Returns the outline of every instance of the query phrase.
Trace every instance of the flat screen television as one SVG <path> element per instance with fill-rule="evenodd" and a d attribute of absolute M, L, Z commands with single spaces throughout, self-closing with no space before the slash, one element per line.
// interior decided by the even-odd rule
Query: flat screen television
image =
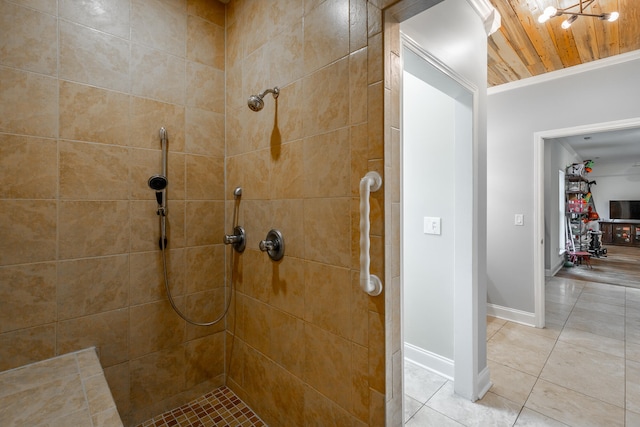
<path fill-rule="evenodd" d="M 640 219 L 640 200 L 622 200 L 620 201 L 610 200 L 610 215 L 610 219 L 631 219 L 636 220 Z"/>

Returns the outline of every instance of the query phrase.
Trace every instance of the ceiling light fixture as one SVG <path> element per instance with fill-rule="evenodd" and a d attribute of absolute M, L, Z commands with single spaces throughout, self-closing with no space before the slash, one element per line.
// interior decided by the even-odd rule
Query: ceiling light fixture
<path fill-rule="evenodd" d="M 560 25 L 564 29 L 568 29 L 571 25 L 571 24 L 577 20 L 579 16 L 585 16 L 592 17 L 611 22 L 613 22 L 617 20 L 619 16 L 619 12 L 603 13 L 599 14 L 585 13 L 586 8 L 587 8 L 597 0 L 580 0 L 579 2 L 569 7 L 562 9 L 558 9 L 552 6 L 547 7 L 538 18 L 538 23 L 544 23 L 553 17 L 565 15 L 571 15 Z"/>

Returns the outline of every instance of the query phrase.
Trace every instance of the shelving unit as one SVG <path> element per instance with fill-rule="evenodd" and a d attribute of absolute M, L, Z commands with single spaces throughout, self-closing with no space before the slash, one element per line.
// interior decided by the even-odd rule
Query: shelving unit
<path fill-rule="evenodd" d="M 588 179 L 581 175 L 572 175 L 566 174 L 565 179 L 566 211 L 567 223 L 573 243 L 576 252 L 585 252 L 589 250 L 590 238 L 585 221 L 588 217 L 587 201 L 585 197 L 588 193 Z"/>

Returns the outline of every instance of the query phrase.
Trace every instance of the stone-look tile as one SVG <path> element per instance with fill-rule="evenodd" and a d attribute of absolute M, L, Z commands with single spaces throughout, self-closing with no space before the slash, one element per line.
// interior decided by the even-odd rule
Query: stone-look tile
<path fill-rule="evenodd" d="M 403 420 L 408 426 L 408 421 L 423 407 L 422 403 L 414 399 L 409 396 L 405 395 L 404 400 L 404 416 Z M 427 409 L 431 410 L 430 408 Z"/>
<path fill-rule="evenodd" d="M 625 415 L 625 425 L 627 426 L 631 426 L 640 425 L 640 414 L 630 411 L 627 410 Z"/>
<path fill-rule="evenodd" d="M 187 19 L 187 49 L 186 56 L 189 60 L 214 67 L 219 70 L 225 70 L 225 37 L 224 28 L 218 25 L 209 22 L 196 16 L 189 15 Z"/>
<path fill-rule="evenodd" d="M 56 226 L 54 213 L 56 208 L 56 201 L 22 200 L 0 200 L 0 216 L 4 219 L 0 224 L 0 233 L 3 237 L 0 241 L 0 265 L 4 265 L 45 261 L 55 259 Z"/>
<path fill-rule="evenodd" d="M 24 0 L 20 2 L 22 6 L 28 7 L 47 13 L 54 16 L 57 12 L 57 0 Z"/>
<path fill-rule="evenodd" d="M 49 427 L 63 427 L 75 425 L 76 426 L 92 425 L 92 419 L 91 414 L 88 407 L 86 407 L 77 412 L 72 413 L 63 415 L 50 421 L 46 425 Z"/>
<path fill-rule="evenodd" d="M 185 351 L 186 365 L 186 387 L 190 388 L 208 379 L 213 378 L 220 374 L 224 373 L 224 331 L 216 334 L 206 337 L 187 342 Z"/>
<path fill-rule="evenodd" d="M 626 292 L 624 286 L 621 286 L 608 284 L 593 282 L 586 282 L 584 286 L 583 291 L 580 297 L 582 298 L 589 294 L 597 295 L 602 297 L 609 298 L 619 299 L 624 301 Z"/>
<path fill-rule="evenodd" d="M 224 200 L 224 157 L 211 157 L 186 155 L 186 198 L 190 200 Z"/>
<path fill-rule="evenodd" d="M 276 0 L 268 3 L 260 2 L 248 2 L 243 12 L 243 16 L 247 20 L 242 23 L 251 27 L 251 31 L 246 31 L 243 35 L 245 39 L 244 52 L 245 57 L 258 49 L 268 41 L 274 39 L 277 35 L 290 30 L 295 23 L 300 22 L 304 12 L 304 2 L 293 2 L 286 0 Z M 229 22 L 233 22 L 232 18 Z"/>
<path fill-rule="evenodd" d="M 305 326 L 305 351 L 304 380 L 310 385 L 345 409 L 351 408 L 353 396 L 351 390 L 353 373 L 351 368 L 352 358 L 351 344 L 347 340 L 308 323 Z M 329 353 L 333 357 L 326 357 Z"/>
<path fill-rule="evenodd" d="M 0 189 L 0 198 L 51 199 L 56 198 L 57 164 L 55 160 L 57 154 L 57 148 L 55 140 L 0 134 L 0 182 L 4 183 Z M 29 165 L 29 174 L 23 174 L 25 165 Z"/>
<path fill-rule="evenodd" d="M 212 3 L 207 0 L 187 0 L 187 10 L 188 14 L 195 15 L 207 20 L 222 27 L 225 27 L 225 6 L 222 2 Z"/>
<path fill-rule="evenodd" d="M 409 360 L 405 359 L 404 368 L 404 391 L 407 396 L 422 404 L 426 403 L 448 380 L 423 368 L 419 365 Z"/>
<path fill-rule="evenodd" d="M 140 45 L 134 44 L 131 49 L 131 94 L 150 98 L 164 102 L 183 105 L 185 101 L 185 60 L 161 51 L 151 49 Z"/>
<path fill-rule="evenodd" d="M 554 340 L 558 338 L 561 332 L 561 329 L 556 327 L 553 325 L 545 326 L 545 328 L 537 328 L 509 321 L 503 326 L 502 330 L 505 332 L 513 332 L 517 334 L 521 333 L 526 334 L 532 334 Z"/>
<path fill-rule="evenodd" d="M 74 355 L 66 355 L 64 356 L 51 358 L 37 363 L 0 373 L 0 383 L 2 387 L 0 390 L 0 397 L 4 397 L 38 387 L 42 385 L 46 382 L 58 380 L 70 376 L 74 376 L 78 375 L 78 366 Z"/>
<path fill-rule="evenodd" d="M 159 131 L 162 126 L 166 128 L 168 139 L 167 147 L 169 151 L 176 152 L 180 152 L 184 151 L 185 140 L 184 136 L 185 132 L 185 107 L 137 97 L 131 97 L 131 112 L 130 116 L 131 124 L 129 145 L 135 147 L 153 149 L 160 149 L 161 145 Z"/>
<path fill-rule="evenodd" d="M 339 198 L 331 199 L 305 199 L 304 205 L 305 254 L 307 259 L 328 264 L 345 267 L 349 266 L 351 247 L 350 243 L 351 239 L 342 238 L 336 239 L 332 236 L 350 236 L 351 225 L 350 204 L 350 199 Z"/>
<path fill-rule="evenodd" d="M 619 315 L 592 311 L 578 308 L 574 308 L 564 327 L 581 330 L 595 334 L 619 340 L 623 340 L 625 331 L 625 320 L 623 315 Z"/>
<path fill-rule="evenodd" d="M 225 114 L 225 72 L 210 66 L 194 62 L 187 62 L 186 80 L 187 82 L 187 97 L 186 101 L 188 106 L 197 108 L 221 114 Z"/>
<path fill-rule="evenodd" d="M 224 314 L 227 303 L 231 305 L 228 290 L 223 287 L 219 287 L 212 290 L 189 294 L 186 297 L 186 307 L 183 312 L 187 318 L 199 323 L 213 323 L 209 326 L 200 326 L 189 324 L 186 325 L 186 340 L 192 340 L 208 336 L 225 330 Z"/>
<path fill-rule="evenodd" d="M 2 310 L 0 310 L 0 333 L 35 326 L 41 325 L 55 321 L 56 317 L 55 302 L 55 263 L 40 263 L 0 268 L 0 299 L 2 303 Z"/>
<path fill-rule="evenodd" d="M 159 0 L 131 0 L 131 41 L 138 43 L 184 58 L 185 52 L 186 16 L 183 8 L 175 6 L 172 2 L 167 2 Z"/>
<path fill-rule="evenodd" d="M 184 341 L 185 322 L 175 313 L 167 300 L 164 300 L 136 306 L 129 308 L 130 316 L 130 332 L 129 332 L 131 344 L 129 348 L 129 358 L 134 359 L 144 355 L 175 346 Z M 181 303 L 182 297 L 175 300 L 180 309 Z"/>
<path fill-rule="evenodd" d="M 369 37 L 368 40 L 368 83 L 372 84 L 383 81 L 384 68 L 383 41 L 382 32 Z"/>
<path fill-rule="evenodd" d="M 270 346 L 269 353 L 275 362 L 294 375 L 298 377 L 302 377 L 304 372 L 305 350 L 305 343 L 304 322 L 300 319 L 277 310 L 273 310 L 271 315 L 270 340 Z"/>
<path fill-rule="evenodd" d="M 70 82 L 61 81 L 59 98 L 60 112 L 60 138 L 117 145 L 127 145 L 129 137 L 129 95 Z"/>
<path fill-rule="evenodd" d="M 370 37 L 383 31 L 383 20 L 382 16 L 383 14 L 380 8 L 370 2 L 367 7 L 367 33 L 369 37 Z"/>
<path fill-rule="evenodd" d="M 507 399 L 501 397 L 491 392 L 487 392 L 481 400 L 474 402 L 454 394 L 453 382 L 447 382 L 427 404 L 427 406 L 467 426 L 508 425 L 512 425 L 515 421 L 519 413 L 521 406 Z"/>
<path fill-rule="evenodd" d="M 625 313 L 624 300 L 612 299 L 607 299 L 598 296 L 596 299 L 614 302 L 621 302 L 612 304 L 607 302 L 591 301 L 583 299 L 584 294 L 582 295 L 574 307 L 584 310 L 588 310 L 602 313 L 622 315 Z"/>
<path fill-rule="evenodd" d="M 367 33 L 368 19 L 367 12 L 368 2 L 365 0 L 357 0 L 355 1 L 350 1 L 349 38 L 349 51 L 353 52 L 367 45 Z"/>
<path fill-rule="evenodd" d="M 82 385 L 79 375 L 75 374 L 56 379 L 23 391 L 0 398 L 0 424 L 15 426 L 40 425 L 50 419 L 54 419 L 66 414 L 81 410 L 86 403 Z"/>
<path fill-rule="evenodd" d="M 265 56 L 266 66 L 269 71 L 269 75 L 274 79 L 274 84 L 281 88 L 303 77 L 304 73 L 304 58 L 302 54 L 304 33 L 301 21 L 269 42 L 265 47 Z"/>
<path fill-rule="evenodd" d="M 4 132 L 45 137 L 57 137 L 58 131 L 58 84 L 56 79 L 42 75 L 16 70 L 10 68 L 0 67 L 0 131 Z"/>
<path fill-rule="evenodd" d="M 426 406 L 423 406 L 413 417 L 406 422 L 405 427 L 460 427 L 464 425 Z"/>
<path fill-rule="evenodd" d="M 351 312 L 351 300 L 350 273 L 348 269 L 310 262 L 306 262 L 305 267 L 305 320 L 323 329 L 345 338 L 350 338 L 352 333 Z"/>
<path fill-rule="evenodd" d="M 129 226 L 129 203 L 125 201 L 65 201 L 60 203 L 58 215 L 59 226 L 58 237 L 59 244 L 58 251 L 59 259 L 65 259 L 94 256 L 100 256 L 124 253 L 128 250 L 130 233 Z"/>
<path fill-rule="evenodd" d="M 116 408 L 112 407 L 102 412 L 96 414 L 92 414 L 92 422 L 94 426 L 97 425 L 107 427 L 122 427 L 123 423 Z M 66 425 L 71 425 L 70 423 Z"/>
<path fill-rule="evenodd" d="M 634 360 L 632 361 L 640 362 L 640 344 L 639 344 L 632 342 L 626 342 L 625 345 L 625 356 L 627 360 Z"/>
<path fill-rule="evenodd" d="M 261 150 L 256 152 L 252 152 L 237 156 L 227 158 L 227 180 L 233 187 L 240 186 L 243 188 L 242 200 L 253 200 L 258 199 L 269 200 L 270 163 L 269 158 L 270 155 L 269 150 Z"/>
<path fill-rule="evenodd" d="M 615 406 L 566 388 L 556 385 L 544 380 L 538 380 L 527 402 L 525 407 L 558 421 L 571 425 L 589 427 L 604 426 L 624 426 L 624 409 Z"/>
<path fill-rule="evenodd" d="M 68 319 L 126 307 L 129 297 L 129 259 L 128 254 L 110 257 L 85 259 L 59 262 L 56 298 L 57 296 L 57 310 L 58 320 Z"/>
<path fill-rule="evenodd" d="M 119 413 L 123 415 L 123 421 L 125 421 L 125 415 L 129 414 L 130 410 L 130 378 L 129 361 L 123 363 L 104 368 L 104 374 L 115 403 Z"/>
<path fill-rule="evenodd" d="M 356 415 L 359 420 L 366 424 L 369 418 L 370 396 L 369 381 L 368 348 L 357 344 L 352 344 L 353 391 L 352 389 L 353 401 L 350 412 Z M 394 391 L 394 396 L 402 396 L 402 382 L 398 377 L 398 381 L 393 381 Z M 400 357 L 398 352 L 397 361 L 394 356 L 394 362 L 399 361 Z"/>
<path fill-rule="evenodd" d="M 350 123 L 355 124 L 363 123 L 367 120 L 368 110 L 368 96 L 367 73 L 367 47 L 352 53 L 349 58 L 349 69 Z"/>
<path fill-rule="evenodd" d="M 131 377 L 131 404 L 133 413 L 144 413 L 145 409 L 153 403 L 161 401 L 184 390 L 186 381 L 184 367 L 186 362 L 184 345 L 180 345 L 147 355 L 130 361 Z"/>
<path fill-rule="evenodd" d="M 189 293 L 199 292 L 224 286 L 225 282 L 225 259 L 224 246 L 220 244 L 214 245 L 186 248 L 186 292 Z"/>
<path fill-rule="evenodd" d="M 555 341 L 551 339 L 531 333 L 511 330 L 503 328 L 492 337 L 488 342 L 488 346 L 487 355 L 488 359 L 501 364 L 532 375 L 538 376 L 554 346 Z"/>
<path fill-rule="evenodd" d="M 552 301 L 548 300 L 545 303 L 545 322 L 549 322 L 561 325 L 565 324 L 574 306 L 573 304 L 556 303 Z"/>
<path fill-rule="evenodd" d="M 264 303 L 269 303 L 270 296 L 272 292 L 269 288 L 272 278 L 270 281 L 271 273 L 271 267 L 269 259 L 262 253 L 251 249 L 247 249 L 242 256 L 243 262 L 238 274 L 240 283 L 239 287 L 245 295 Z M 283 265 L 283 263 L 277 265 Z"/>
<path fill-rule="evenodd" d="M 385 344 L 385 319 L 384 314 L 371 311 L 369 313 L 369 381 L 371 388 L 379 392 L 383 393 L 385 389 L 386 379 Z"/>
<path fill-rule="evenodd" d="M 370 393 L 369 423 L 369 425 L 373 427 L 384 426 L 385 422 L 386 402 L 384 393 L 381 393 L 377 391 L 371 390 Z"/>
<path fill-rule="evenodd" d="M 64 79 L 94 85 L 126 93 L 129 89 L 129 76 L 130 66 L 129 59 L 130 45 L 128 41 L 60 19 L 59 24 L 60 49 L 59 56 L 59 77 Z"/>
<path fill-rule="evenodd" d="M 348 426 L 357 425 L 354 418 L 351 414 L 311 387 L 306 386 L 304 397 L 304 425 L 316 425 L 321 421 L 324 425 L 341 426 Z"/>
<path fill-rule="evenodd" d="M 56 335 L 55 325 L 50 323 L 46 325 L 0 334 L 0 370 L 5 370 L 14 368 L 49 358 L 55 356 L 55 333 Z"/>
<path fill-rule="evenodd" d="M 628 411 L 632 411 L 636 413 L 640 413 L 640 363 L 630 360 L 626 360 L 625 381 L 626 390 L 625 403 L 625 407 Z"/>
<path fill-rule="evenodd" d="M 350 195 L 351 162 L 350 151 L 350 135 L 349 128 L 345 127 L 336 131 L 305 139 L 303 147 L 304 182 L 305 196 L 314 198 L 325 197 L 346 197 Z"/>
<path fill-rule="evenodd" d="M 166 297 L 166 293 L 164 283 L 162 259 L 159 251 L 152 252 L 134 253 L 130 254 L 130 289 L 129 300 L 131 305 L 134 305 L 157 301 Z M 182 296 L 185 292 L 185 255 L 186 251 L 182 249 L 166 251 L 166 257 L 168 268 L 168 277 L 171 291 L 173 296 Z"/>
<path fill-rule="evenodd" d="M 187 108 L 186 116 L 185 145 L 185 152 L 189 153 L 196 154 L 220 157 L 224 157 L 225 153 L 225 115 L 195 108 Z"/>
<path fill-rule="evenodd" d="M 273 310 L 270 306 L 252 298 L 247 298 L 244 300 L 243 313 L 244 330 L 243 337 L 248 344 L 262 353 L 268 355 L 271 347 L 270 340 L 270 332 L 269 328 L 271 316 Z"/>
<path fill-rule="evenodd" d="M 120 200 L 127 200 L 129 195 L 129 152 L 128 148 L 99 144 L 93 144 L 81 142 L 59 141 L 59 193 L 61 199 Z"/>
<path fill-rule="evenodd" d="M 79 372 L 82 380 L 103 373 L 96 350 L 95 348 L 89 348 L 75 353 L 74 352 Z"/>
<path fill-rule="evenodd" d="M 286 251 L 286 255 L 291 257 L 304 258 L 304 241 L 305 237 L 304 232 L 304 219 L 302 214 L 304 205 L 303 200 L 291 200 L 285 199 L 283 200 L 275 200 L 271 202 L 272 214 L 272 225 L 283 233 L 285 239 Z"/>
<path fill-rule="evenodd" d="M 384 158 L 384 126 L 384 90 L 382 82 L 368 86 L 368 131 L 369 159 L 380 159 Z M 371 55 L 371 51 L 369 51 L 369 56 Z"/>
<path fill-rule="evenodd" d="M 347 55 L 349 51 L 349 2 L 341 0 L 327 0 L 304 17 L 304 57 L 305 73 L 308 74 L 315 71 L 321 67 Z"/>
<path fill-rule="evenodd" d="M 107 383 L 103 373 L 101 372 L 98 374 L 82 380 L 88 403 L 91 413 L 94 414 L 102 412 L 107 410 L 113 406 L 113 399 Z"/>
<path fill-rule="evenodd" d="M 188 201 L 186 204 L 186 234 L 187 246 L 208 245 L 220 243 L 222 237 L 225 233 L 224 226 L 224 202 L 212 201 Z"/>
<path fill-rule="evenodd" d="M 304 145 L 302 141 L 294 141 L 294 142 L 283 144 L 278 146 L 278 153 L 276 158 L 272 157 L 271 176 L 270 184 L 271 188 L 271 197 L 275 199 L 300 199 L 304 196 L 305 190 L 306 172 L 304 162 Z"/>
<path fill-rule="evenodd" d="M 127 39 L 129 38 L 130 9 L 129 4 L 129 0 L 118 0 L 107 2 L 101 2 L 98 7 L 93 3 L 80 0 L 61 0 L 59 6 L 59 16 L 67 20 L 120 37 Z"/>
<path fill-rule="evenodd" d="M 149 188 L 148 184 L 148 180 L 150 176 L 161 173 L 161 153 L 160 149 L 151 151 L 147 150 L 130 149 L 129 153 L 130 183 L 130 198 L 138 200 L 156 200 L 154 191 Z M 185 155 L 180 153 L 175 153 L 169 152 L 167 162 L 167 177 L 168 181 L 167 192 L 167 196 L 170 202 L 174 200 L 183 200 L 185 197 Z"/>
<path fill-rule="evenodd" d="M 553 427 L 567 427 L 567 425 L 534 411 L 527 408 L 523 408 L 519 416 L 517 421 L 514 425 L 514 427 L 536 427 L 540 426 Z"/>
<path fill-rule="evenodd" d="M 507 321 L 496 317 L 491 316 L 487 316 L 487 341 L 507 323 Z"/>
<path fill-rule="evenodd" d="M 303 134 L 303 118 L 306 105 L 303 98 L 303 80 L 301 79 L 282 88 L 277 103 L 277 115 L 274 120 L 274 124 L 279 132 L 282 143 L 290 142 L 302 138 Z M 275 145 L 272 140 L 271 146 Z M 276 155 L 271 157 L 276 159 Z M 275 127 L 272 133 L 275 133 Z"/>
<path fill-rule="evenodd" d="M 559 338 L 560 341 L 605 353 L 618 357 L 625 358 L 625 342 L 611 338 L 593 334 L 589 332 L 568 328 L 564 328 Z"/>
<path fill-rule="evenodd" d="M 131 252 L 146 251 L 152 251 L 160 248 L 159 242 L 160 238 L 160 227 L 159 222 L 160 218 L 157 214 L 157 201 L 130 201 L 131 212 L 130 216 L 131 226 Z M 185 213 L 185 205 L 184 201 L 169 200 L 167 207 L 167 214 L 165 218 L 166 226 L 167 244 L 164 248 L 173 249 L 184 247 L 185 241 L 184 221 Z"/>
<path fill-rule="evenodd" d="M 270 286 L 269 299 L 269 303 L 273 306 L 289 314 L 299 318 L 303 318 L 305 307 L 305 280 L 304 269 L 305 261 L 291 257 L 285 257 L 282 262 L 273 265 Z M 259 256 L 264 258 L 264 254 L 258 254 Z"/>
<path fill-rule="evenodd" d="M 0 5 L 0 64 L 53 76 L 57 75 L 57 23 L 55 17 L 3 1 Z"/>
<path fill-rule="evenodd" d="M 121 309 L 59 322 L 57 328 L 56 348 L 59 354 L 67 353 L 95 346 L 100 356 L 101 365 L 106 367 L 120 363 L 127 360 L 129 336 L 129 309 Z"/>
<path fill-rule="evenodd" d="M 311 136 L 340 128 L 348 124 L 349 118 L 349 97 L 345 94 L 349 94 L 349 58 L 347 57 L 336 62 L 306 77 L 303 84 L 304 92 L 303 99 L 313 99 L 314 101 L 307 109 L 307 113 L 303 118 L 305 136 Z"/>
<path fill-rule="evenodd" d="M 537 379 L 536 377 L 500 364 L 488 360 L 488 366 L 490 370 L 491 380 L 493 384 L 490 391 L 496 394 L 512 401 L 520 405 L 524 405 Z"/>

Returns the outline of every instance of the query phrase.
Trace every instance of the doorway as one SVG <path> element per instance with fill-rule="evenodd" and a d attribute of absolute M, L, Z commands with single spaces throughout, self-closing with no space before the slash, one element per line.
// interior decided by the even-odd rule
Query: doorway
<path fill-rule="evenodd" d="M 590 125 L 536 132 L 533 139 L 534 149 L 534 216 L 534 242 L 535 246 L 534 255 L 534 284 L 535 306 L 535 326 L 542 328 L 545 324 L 544 314 L 545 310 L 545 261 L 546 251 L 550 250 L 545 248 L 545 199 L 548 199 L 545 189 L 545 154 L 544 145 L 554 143 L 553 140 L 587 134 L 603 132 L 610 132 L 636 128 L 640 126 L 640 118 L 600 123 Z"/>
<path fill-rule="evenodd" d="M 474 304 L 474 263 L 472 231 L 474 226 L 474 88 L 463 79 L 407 37 L 402 37 L 402 58 L 403 62 L 401 116 L 403 130 L 401 152 L 401 286 L 403 298 L 402 323 L 405 357 L 447 378 L 453 379 L 456 393 L 473 400 L 480 398 L 489 387 L 488 370 L 484 369 L 478 375 L 478 328 L 469 326 L 474 322 L 474 314 L 467 309 Z"/>

